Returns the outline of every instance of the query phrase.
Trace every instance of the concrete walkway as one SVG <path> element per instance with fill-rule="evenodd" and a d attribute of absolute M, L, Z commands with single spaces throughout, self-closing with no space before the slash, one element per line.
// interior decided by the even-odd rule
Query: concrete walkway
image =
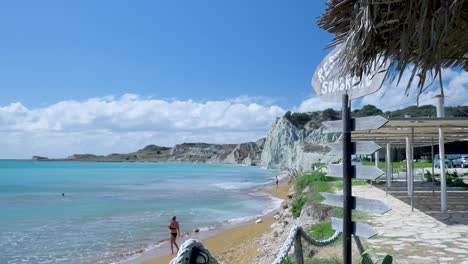
<path fill-rule="evenodd" d="M 385 192 L 379 188 L 368 186 L 354 186 L 352 195 L 371 199 L 375 199 L 383 201 L 392 207 L 392 210 L 383 215 L 371 215 L 367 221 L 380 234 L 368 240 L 368 246 L 374 248 L 377 255 L 391 254 L 394 258 L 394 263 L 422 263 L 426 264 L 431 263 L 457 263 L 468 264 L 468 226 L 464 220 L 468 218 L 468 213 L 450 212 L 438 216 L 442 218 L 457 218 L 462 221 L 456 221 L 452 222 L 448 225 L 428 215 L 417 209 L 411 212 L 411 206 L 402 201 L 397 199 L 391 195 L 387 196 Z M 464 203 L 468 203 L 465 199 Z"/>

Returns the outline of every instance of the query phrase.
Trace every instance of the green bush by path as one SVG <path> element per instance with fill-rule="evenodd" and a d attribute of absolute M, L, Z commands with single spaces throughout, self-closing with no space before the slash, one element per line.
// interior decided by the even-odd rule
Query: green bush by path
<path fill-rule="evenodd" d="M 307 200 L 305 196 L 300 195 L 295 197 L 291 205 L 292 206 L 291 211 L 294 218 L 295 218 L 299 217 L 302 209 Z"/>

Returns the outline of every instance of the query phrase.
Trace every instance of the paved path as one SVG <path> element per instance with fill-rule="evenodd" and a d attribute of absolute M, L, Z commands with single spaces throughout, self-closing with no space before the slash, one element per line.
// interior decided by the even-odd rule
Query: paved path
<path fill-rule="evenodd" d="M 354 186 L 352 195 L 362 197 L 381 200 L 391 206 L 392 210 L 383 215 L 371 215 L 368 221 L 377 231 L 379 235 L 368 240 L 369 247 L 375 248 L 376 255 L 384 255 L 387 253 L 394 257 L 394 263 L 409 263 L 413 264 L 422 263 L 426 264 L 431 263 L 457 263 L 468 264 L 468 225 L 452 223 L 448 225 L 416 209 L 412 213 L 410 206 L 402 201 L 395 198 L 390 195 L 386 196 L 385 192 L 375 187 L 367 186 Z M 456 217 L 464 219 L 468 218 L 468 213 L 462 213 L 458 212 L 454 213 L 449 213 L 445 214 L 447 218 L 452 218 L 456 213 Z"/>

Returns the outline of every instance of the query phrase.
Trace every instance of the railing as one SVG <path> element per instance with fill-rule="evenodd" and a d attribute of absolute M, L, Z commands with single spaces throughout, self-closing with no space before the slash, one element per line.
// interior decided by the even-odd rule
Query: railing
<path fill-rule="evenodd" d="M 294 252 L 296 264 L 304 264 L 303 252 L 301 238 L 302 238 L 309 243 L 315 246 L 326 246 L 331 244 L 337 240 L 341 234 L 341 232 L 336 231 L 333 236 L 328 239 L 324 240 L 317 240 L 311 237 L 304 231 L 302 227 L 294 225 L 291 230 L 281 249 L 279 254 L 274 261 L 273 264 L 282 264 L 288 255 L 289 251 L 294 243 Z"/>

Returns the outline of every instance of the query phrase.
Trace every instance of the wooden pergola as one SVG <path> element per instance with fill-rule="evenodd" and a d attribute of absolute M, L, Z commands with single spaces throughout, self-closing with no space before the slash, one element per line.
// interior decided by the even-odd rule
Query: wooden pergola
<path fill-rule="evenodd" d="M 396 119 L 390 119 L 385 125 L 378 129 L 359 131 L 354 131 L 352 134 L 353 141 L 373 141 L 382 146 L 389 144 L 393 146 L 406 146 L 406 137 L 413 138 L 412 143 L 413 147 L 430 146 L 434 144 L 434 140 L 438 140 L 438 128 L 443 128 L 444 134 L 444 142 L 447 143 L 457 141 L 468 141 L 468 118 L 398 118 Z"/>

